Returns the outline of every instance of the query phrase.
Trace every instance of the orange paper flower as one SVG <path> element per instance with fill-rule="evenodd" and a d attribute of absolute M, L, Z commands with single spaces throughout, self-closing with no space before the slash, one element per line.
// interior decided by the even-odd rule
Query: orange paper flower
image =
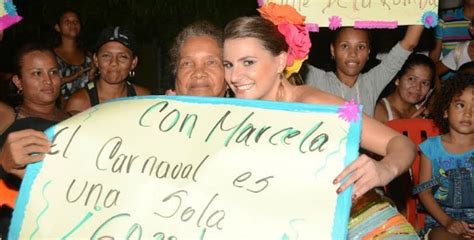
<path fill-rule="evenodd" d="M 281 5 L 273 3 L 269 3 L 262 6 L 261 8 L 257 9 L 260 13 L 263 18 L 270 20 L 273 24 L 278 25 L 282 23 L 288 23 L 292 24 L 303 25 L 305 20 L 305 17 L 301 15 L 292 7 L 288 5 Z"/>

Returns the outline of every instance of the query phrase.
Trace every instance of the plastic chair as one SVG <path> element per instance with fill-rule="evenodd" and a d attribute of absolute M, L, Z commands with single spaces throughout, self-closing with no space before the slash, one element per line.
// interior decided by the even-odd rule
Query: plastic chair
<path fill-rule="evenodd" d="M 4 180 L 2 179 L 0 179 L 0 206 L 6 205 L 7 206 L 11 208 L 13 208 L 14 207 L 16 198 L 18 194 L 18 191 L 8 186 Z"/>
<path fill-rule="evenodd" d="M 439 130 L 431 119 L 425 119 L 415 118 L 413 119 L 399 119 L 388 121 L 386 124 L 393 129 L 403 134 L 412 140 L 417 146 L 427 138 L 433 136 L 439 135 L 440 131 Z M 417 196 L 412 196 L 408 199 L 406 208 L 407 214 L 407 219 L 417 230 L 422 228 L 424 226 L 424 222 L 425 214 L 417 211 L 416 206 L 419 200 Z M 419 175 L 421 154 L 418 149 L 418 153 L 411 168 L 411 177 L 414 184 L 415 185 L 419 184 Z"/>

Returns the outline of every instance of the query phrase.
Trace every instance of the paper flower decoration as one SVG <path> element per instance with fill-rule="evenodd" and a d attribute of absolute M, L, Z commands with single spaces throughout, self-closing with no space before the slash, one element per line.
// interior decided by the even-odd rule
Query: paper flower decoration
<path fill-rule="evenodd" d="M 271 2 L 265 5 L 258 9 L 257 9 L 260 13 L 262 17 L 273 22 L 276 26 L 282 23 L 299 24 L 304 24 L 305 17 L 301 15 L 292 7 L 288 5 L 282 5 L 276 4 Z"/>
<path fill-rule="evenodd" d="M 309 32 L 307 27 L 304 23 L 305 17 L 301 15 L 292 7 L 288 5 L 280 5 L 273 3 L 269 3 L 258 9 L 262 17 L 270 21 L 277 26 L 278 30 L 285 38 L 285 40 L 288 45 L 288 54 L 285 75 L 287 77 L 293 73 L 298 72 L 304 60 L 307 59 L 311 45 L 311 41 L 309 37 Z"/>
<path fill-rule="evenodd" d="M 341 118 L 346 121 L 351 122 L 356 122 L 359 120 L 360 116 L 360 109 L 358 104 L 356 104 L 354 99 L 350 100 L 352 101 L 346 102 L 337 110 L 337 111 L 339 118 Z"/>
<path fill-rule="evenodd" d="M 437 13 L 436 13 L 432 11 L 426 11 L 422 16 L 421 22 L 425 27 L 426 28 L 432 28 L 436 26 L 437 26 L 438 22 L 438 17 Z"/>
<path fill-rule="evenodd" d="M 305 25 L 306 29 L 310 32 L 319 32 L 319 25 L 314 23 L 308 23 L 306 24 Z"/>
<path fill-rule="evenodd" d="M 311 43 L 308 30 L 302 25 L 298 25 L 283 23 L 278 25 L 279 32 L 283 34 L 287 43 L 289 47 L 288 52 L 287 62 L 287 66 L 292 66 L 295 59 L 301 59 L 305 58 L 308 54 L 311 46 Z"/>
<path fill-rule="evenodd" d="M 329 29 L 332 30 L 336 30 L 336 29 L 341 27 L 342 25 L 342 19 L 338 16 L 333 16 L 329 18 Z"/>
<path fill-rule="evenodd" d="M 12 1 L 11 0 L 9 1 L 5 1 L 4 4 L 5 11 L 6 11 L 8 15 L 13 16 L 17 15 L 16 14 L 16 8 Z"/>
<path fill-rule="evenodd" d="M 1 31 L 20 21 L 22 19 L 21 17 L 17 15 L 16 8 L 12 1 L 10 0 L 5 0 L 2 2 L 4 3 L 0 5 L 0 31 Z"/>
<path fill-rule="evenodd" d="M 284 74 L 286 78 L 289 78 L 293 73 L 297 73 L 301 67 L 304 61 L 307 60 L 308 57 L 303 58 L 305 59 L 300 59 L 294 60 L 293 64 L 289 66 L 286 67 L 285 72 Z"/>
<path fill-rule="evenodd" d="M 354 24 L 354 28 L 359 29 L 394 29 L 398 27 L 398 21 L 355 21 Z"/>

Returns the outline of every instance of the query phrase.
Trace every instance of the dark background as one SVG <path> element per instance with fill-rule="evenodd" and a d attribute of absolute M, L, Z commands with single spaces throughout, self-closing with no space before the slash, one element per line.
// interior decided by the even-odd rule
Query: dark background
<path fill-rule="evenodd" d="M 66 9 L 73 9 L 80 14 L 82 26 L 81 41 L 87 49 L 92 49 L 100 30 L 107 26 L 118 25 L 127 26 L 137 35 L 140 46 L 138 53 L 139 59 L 139 64 L 133 81 L 150 89 L 155 94 L 162 94 L 165 90 L 173 87 L 173 78 L 168 68 L 168 50 L 175 35 L 185 26 L 197 20 L 207 20 L 223 28 L 227 22 L 237 17 L 247 15 L 256 15 L 257 1 L 253 0 L 14 0 L 18 14 L 25 19 L 6 30 L 3 41 L 0 45 L 0 71 L 10 72 L 12 68 L 12 59 L 18 47 L 27 42 L 34 41 L 44 41 L 52 45 L 57 37 L 53 27 L 60 14 Z M 332 68 L 332 63 L 329 52 L 329 44 L 332 38 L 332 32 L 322 27 L 318 33 L 311 33 L 312 47 L 308 63 L 327 70 Z M 395 30 L 373 30 L 372 53 L 371 59 L 367 65 L 369 68 L 379 62 L 375 60 L 375 53 L 388 51 L 404 34 L 406 27 L 401 27 Z M 433 45 L 432 30 L 426 30 L 417 50 L 427 50 Z M 455 4 L 455 0 L 446 0 L 451 5 Z"/>

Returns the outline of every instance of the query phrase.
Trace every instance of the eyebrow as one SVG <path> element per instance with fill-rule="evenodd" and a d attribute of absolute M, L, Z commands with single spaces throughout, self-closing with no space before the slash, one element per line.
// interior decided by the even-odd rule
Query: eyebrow
<path fill-rule="evenodd" d="M 236 61 L 242 61 L 247 59 L 248 58 L 258 58 L 254 56 L 245 56 L 240 58 Z"/>

